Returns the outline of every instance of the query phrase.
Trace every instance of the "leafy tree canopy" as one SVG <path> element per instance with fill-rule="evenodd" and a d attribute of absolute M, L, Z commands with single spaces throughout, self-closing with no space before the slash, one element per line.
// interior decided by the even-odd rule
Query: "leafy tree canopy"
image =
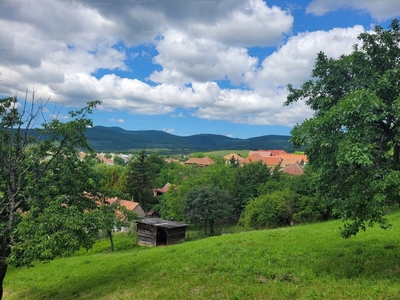
<path fill-rule="evenodd" d="M 205 186 L 201 187 L 192 188 L 186 195 L 185 200 L 185 214 L 188 220 L 192 222 L 198 222 L 203 221 L 204 223 L 205 234 L 207 234 L 207 222 L 210 226 L 210 235 L 214 234 L 214 221 L 227 218 L 231 216 L 232 210 L 230 203 L 231 198 L 229 192 L 221 189 L 215 186 Z"/>
<path fill-rule="evenodd" d="M 302 100 L 314 111 L 313 117 L 294 127 L 292 131 L 292 141 L 297 148 L 305 146 L 309 161 L 318 176 L 317 190 L 320 196 L 330 198 L 338 216 L 347 221 L 341 232 L 345 238 L 354 235 L 361 229 L 365 230 L 366 226 L 378 223 L 384 228 L 388 227 L 384 214 L 386 205 L 400 204 L 400 166 L 399 162 L 400 136 L 400 29 L 398 19 L 392 21 L 388 29 L 376 26 L 372 33 L 366 32 L 359 35 L 360 46 L 355 45 L 351 54 L 342 56 L 336 59 L 327 57 L 322 51 L 317 56 L 311 79 L 298 88 L 288 85 L 289 94 L 285 105 Z"/>

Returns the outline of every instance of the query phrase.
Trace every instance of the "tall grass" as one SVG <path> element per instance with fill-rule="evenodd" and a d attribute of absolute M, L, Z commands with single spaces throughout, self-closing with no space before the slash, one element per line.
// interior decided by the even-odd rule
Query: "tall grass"
<path fill-rule="evenodd" d="M 100 247 L 103 242 L 106 246 L 108 241 L 100 241 L 93 252 L 69 258 L 56 260 L 47 264 L 41 264 L 29 269 L 20 269 L 10 268 L 5 280 L 5 299 L 399 299 L 400 291 L 400 213 L 395 213 L 389 217 L 393 227 L 385 231 L 378 228 L 369 228 L 352 239 L 342 239 L 339 235 L 338 228 L 342 223 L 335 221 L 270 230 L 236 233 L 185 242 L 178 245 L 151 248 L 134 246 L 128 250 L 119 250 L 113 254 Z M 116 240 L 132 239 L 127 235 L 117 235 Z"/>

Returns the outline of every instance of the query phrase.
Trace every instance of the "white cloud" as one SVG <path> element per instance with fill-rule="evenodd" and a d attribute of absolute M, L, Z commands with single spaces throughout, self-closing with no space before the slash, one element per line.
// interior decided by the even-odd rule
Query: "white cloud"
<path fill-rule="evenodd" d="M 263 89 L 267 86 L 270 88 L 275 88 L 281 86 L 285 86 L 289 83 L 298 86 L 306 81 L 310 76 L 318 52 L 322 51 L 329 57 L 337 58 L 341 55 L 351 53 L 353 45 L 359 43 L 357 36 L 364 31 L 363 27 L 358 25 L 350 28 L 335 28 L 329 31 L 320 31 L 301 33 L 290 38 L 287 43 L 262 61 L 262 68 L 254 72 L 249 72 L 245 74 L 246 81 L 252 88 Z"/>
<path fill-rule="evenodd" d="M 235 136 L 232 134 L 228 134 L 225 136 L 232 138 Z"/>
<path fill-rule="evenodd" d="M 174 118 L 184 118 L 185 117 L 181 111 L 179 114 L 171 114 L 170 116 Z"/>
<path fill-rule="evenodd" d="M 171 128 L 166 129 L 168 128 L 163 128 L 163 131 L 168 133 L 172 133 L 175 132 L 175 129 Z"/>
<path fill-rule="evenodd" d="M 50 118 L 53 119 L 65 120 L 70 118 L 71 117 L 67 115 L 57 114 L 52 114 L 51 113 Z"/>
<path fill-rule="evenodd" d="M 368 13 L 375 19 L 381 21 L 387 20 L 393 18 L 398 17 L 400 13 L 400 2 L 392 0 L 387 1 L 383 0 L 384 1 L 379 0 L 375 1 L 373 0 L 369 1 L 359 0 L 314 0 L 306 7 L 306 13 L 315 14 L 313 15 L 321 16 L 331 11 L 338 10 L 344 8 L 351 8 L 362 11 Z"/>
<path fill-rule="evenodd" d="M 120 119 L 118 119 L 113 118 L 109 119 L 109 122 L 111 122 L 124 123 L 126 121 L 123 119 L 118 118 Z"/>

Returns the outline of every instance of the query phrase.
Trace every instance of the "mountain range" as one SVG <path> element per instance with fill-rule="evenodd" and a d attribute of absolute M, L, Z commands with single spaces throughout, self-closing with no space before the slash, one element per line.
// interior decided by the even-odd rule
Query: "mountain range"
<path fill-rule="evenodd" d="M 97 126 L 86 129 L 86 135 L 91 145 L 96 151 L 115 152 L 136 151 L 142 149 L 155 149 L 159 154 L 172 153 L 183 153 L 202 152 L 220 150 L 227 150 L 231 149 L 240 150 L 277 149 L 282 149 L 288 152 L 293 152 L 295 147 L 289 142 L 290 136 L 276 135 L 268 135 L 245 139 L 233 138 L 221 135 L 211 134 L 200 134 L 189 136 L 177 136 L 163 131 L 149 130 L 132 131 L 123 129 L 119 127 L 112 127 Z"/>

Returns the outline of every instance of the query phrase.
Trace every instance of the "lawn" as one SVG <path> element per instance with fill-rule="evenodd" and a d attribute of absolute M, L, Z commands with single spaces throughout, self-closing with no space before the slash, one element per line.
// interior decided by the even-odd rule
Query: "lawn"
<path fill-rule="evenodd" d="M 10 269 L 5 280 L 5 299 L 399 299 L 400 291 L 400 213 L 394 213 L 388 217 L 393 227 L 387 230 L 372 227 L 350 239 L 342 239 L 339 235 L 338 228 L 342 223 L 335 221 L 270 230 L 241 232 L 195 240 L 191 240 L 178 245 L 148 248 L 136 246 L 132 237 L 125 234 L 116 236 L 116 253 L 107 252 L 108 240 L 100 241 L 90 253 L 81 252 L 74 257 L 58 259 L 47 264 L 37 264 L 34 268 Z"/>

